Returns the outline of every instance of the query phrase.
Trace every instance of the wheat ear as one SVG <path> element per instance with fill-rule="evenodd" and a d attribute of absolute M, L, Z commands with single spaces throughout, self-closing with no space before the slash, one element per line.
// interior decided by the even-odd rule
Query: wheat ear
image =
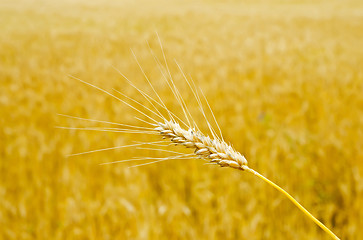
<path fill-rule="evenodd" d="M 115 91 L 128 99 L 138 106 L 143 107 L 146 113 L 111 93 L 101 88 L 74 77 L 71 77 L 90 86 L 118 100 L 148 119 L 147 121 L 137 118 L 136 119 L 154 127 L 149 128 L 89 119 L 69 116 L 74 118 L 103 123 L 114 124 L 124 127 L 122 130 L 116 130 L 116 132 L 122 132 L 148 134 L 158 133 L 165 139 L 169 139 L 172 143 L 193 149 L 196 156 L 207 160 L 222 167 L 229 167 L 249 172 L 258 177 L 281 192 L 307 216 L 334 239 L 340 240 L 334 233 L 310 213 L 289 194 L 279 186 L 249 167 L 247 161 L 244 156 L 224 141 L 220 128 L 205 96 L 203 96 L 207 104 L 220 133 L 220 139 L 209 123 L 202 106 L 200 98 L 193 82 L 194 89 L 184 74 L 180 66 L 176 63 L 184 78 L 197 101 L 203 115 L 207 122 L 208 126 L 213 138 L 205 135 L 200 131 L 192 117 L 180 93 L 176 87 L 169 69 L 159 36 L 157 34 L 168 75 L 164 75 L 160 62 L 151 51 L 155 59 L 168 86 L 177 100 L 188 123 L 183 122 L 180 118 L 169 110 L 151 83 L 134 54 L 135 59 L 149 85 L 159 100 L 156 100 L 138 88 L 125 76 L 119 72 L 128 83 L 137 90 L 152 107 L 155 111 L 149 108 L 137 101 L 116 90 Z M 154 158 L 155 161 L 148 163 L 134 166 L 134 167 L 164 161 L 170 159 L 189 157 L 190 154 L 182 154 L 172 158 Z M 143 145 L 148 143 L 140 143 L 131 145 L 99 149 L 72 155 L 77 155 L 125 147 L 130 147 L 138 145 Z M 158 109 L 157 105 L 165 110 L 171 120 L 168 121 Z M 114 129 L 104 129 L 84 128 L 84 130 L 115 131 Z M 181 127 L 174 119 L 178 120 L 189 129 L 187 130 Z M 127 160 L 112 162 L 107 164 L 129 161 L 135 161 L 141 159 L 131 159 Z M 155 115 L 158 120 L 151 117 L 146 112 L 149 112 Z M 145 158 L 140 160 L 152 159 L 150 158 Z M 71 130 L 76 128 L 67 128 Z M 189 127 L 194 125 L 194 128 Z"/>
<path fill-rule="evenodd" d="M 188 148 L 194 149 L 194 152 L 197 156 L 208 160 L 212 163 L 218 164 L 222 167 L 229 167 L 250 172 L 264 181 L 282 193 L 308 217 L 313 221 L 322 229 L 334 239 L 338 240 L 339 238 L 328 228 L 309 212 L 288 193 L 276 184 L 254 170 L 248 167 L 247 162 L 244 156 L 235 150 L 228 144 L 222 140 L 218 139 L 211 139 L 210 137 L 203 135 L 200 131 L 193 129 L 184 130 L 178 123 L 171 121 L 165 121 L 164 123 L 158 122 L 155 130 L 161 134 L 164 139 L 170 139 L 174 143 L 178 145 L 182 145 Z"/>

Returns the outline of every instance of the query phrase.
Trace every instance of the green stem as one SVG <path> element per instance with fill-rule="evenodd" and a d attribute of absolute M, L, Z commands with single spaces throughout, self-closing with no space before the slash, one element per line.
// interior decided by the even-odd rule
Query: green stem
<path fill-rule="evenodd" d="M 339 240 L 340 240 L 333 232 L 317 219 L 300 204 L 288 193 L 276 184 L 265 177 L 254 170 L 246 166 L 243 166 L 243 170 L 247 171 L 253 174 L 266 182 L 275 188 L 282 193 L 294 204 L 307 216 L 313 221 L 322 229 L 334 239 Z"/>

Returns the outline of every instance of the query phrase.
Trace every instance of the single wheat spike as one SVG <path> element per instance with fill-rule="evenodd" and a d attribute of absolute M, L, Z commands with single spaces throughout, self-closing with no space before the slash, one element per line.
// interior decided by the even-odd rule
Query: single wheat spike
<path fill-rule="evenodd" d="M 155 130 L 161 134 L 164 139 L 170 139 L 174 143 L 178 145 L 182 145 L 188 148 L 192 148 L 197 156 L 208 160 L 212 163 L 218 164 L 222 167 L 229 167 L 250 172 L 275 188 L 282 193 L 306 215 L 334 239 L 339 239 L 333 232 L 317 219 L 300 204 L 288 193 L 280 187 L 254 170 L 248 167 L 248 163 L 244 156 L 235 150 L 227 143 L 219 139 L 212 139 L 209 137 L 204 135 L 199 131 L 192 129 L 185 130 L 177 123 L 173 121 L 165 121 L 164 123 L 158 122 Z"/>
<path fill-rule="evenodd" d="M 139 89 L 125 76 L 119 72 L 127 81 L 130 85 L 136 89 L 155 110 L 155 111 L 145 106 L 141 103 L 128 97 L 120 92 L 116 91 L 134 103 L 133 105 L 123 100 L 111 93 L 101 88 L 74 77 L 73 78 L 103 92 L 125 104 L 148 119 L 147 121 L 136 118 L 154 127 L 155 128 L 146 128 L 124 124 L 110 123 L 124 127 L 115 132 L 144 133 L 159 133 L 164 139 L 168 139 L 173 143 L 177 145 L 182 145 L 188 148 L 194 149 L 194 155 L 207 160 L 222 167 L 228 167 L 249 172 L 253 174 L 272 186 L 282 193 L 306 215 L 335 240 L 340 240 L 335 234 L 310 213 L 289 194 L 280 187 L 254 170 L 248 167 L 248 163 L 244 156 L 224 141 L 219 126 L 207 101 L 208 106 L 218 127 L 222 139 L 220 139 L 207 121 L 210 130 L 213 136 L 213 138 L 207 136 L 200 132 L 187 108 L 187 107 L 180 93 L 176 88 L 172 79 L 159 37 L 158 37 L 168 75 L 163 75 L 167 84 L 177 100 L 182 109 L 188 123 L 185 123 L 168 109 L 156 91 L 134 55 L 136 61 L 150 86 L 157 97 L 157 101 L 144 92 Z M 202 114 L 206 118 L 198 93 L 192 88 L 179 65 L 177 64 L 186 81 L 191 89 L 200 107 Z M 119 147 L 114 147 L 110 148 L 100 149 L 71 155 L 77 155 L 107 150 L 119 148 Z M 158 106 L 166 110 L 171 120 L 168 121 L 162 113 L 156 108 Z M 115 131 L 112 129 L 104 129 L 83 128 L 84 130 Z M 111 124 L 108 122 L 69 116 L 74 118 Z M 183 129 L 175 120 L 175 118 L 189 128 L 188 130 Z M 132 147 L 147 144 L 141 143 L 121 147 Z M 150 163 L 160 162 L 171 158 L 162 158 Z M 112 162 L 106 164 L 129 161 L 136 161 L 137 159 Z M 153 113 L 159 121 L 155 119 L 145 112 Z M 146 110 L 143 112 L 134 106 L 140 106 Z M 196 129 L 190 127 L 192 121 Z M 159 67 L 161 67 L 158 59 L 156 58 Z M 188 155 L 179 155 L 179 157 L 184 157 Z M 77 128 L 67 128 L 71 130 Z M 141 166 L 146 164 L 135 165 Z"/>

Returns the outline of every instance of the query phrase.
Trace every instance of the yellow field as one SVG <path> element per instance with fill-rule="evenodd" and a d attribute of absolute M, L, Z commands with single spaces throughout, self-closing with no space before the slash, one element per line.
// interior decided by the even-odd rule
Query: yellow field
<path fill-rule="evenodd" d="M 143 90 L 152 93 L 129 49 L 132 49 L 157 90 L 173 111 L 179 112 L 175 99 L 161 82 L 162 76 L 149 48 L 162 60 L 162 54 L 156 33 L 160 36 L 172 74 L 192 111 L 197 112 L 197 105 L 174 62 L 175 58 L 186 74 L 191 76 L 207 97 L 216 115 L 226 140 L 247 157 L 249 165 L 284 188 L 342 239 L 363 239 L 363 1 L 264 0 L 256 1 L 79 1 L 31 0 L 2 1 L 0 8 L 0 239 L 330 239 L 327 235 L 278 192 L 249 173 L 204 164 L 203 160 L 173 160 L 136 168 L 127 168 L 133 164 L 98 165 L 102 163 L 140 156 L 139 149 L 120 149 L 67 158 L 67 154 L 158 139 L 154 137 L 129 134 L 56 129 L 55 126 L 85 127 L 102 125 L 58 116 L 57 113 L 108 121 L 137 124 L 135 117 L 141 115 L 103 93 L 69 77 L 71 75 L 111 91 L 115 88 L 138 100 L 142 100 L 113 67 L 117 68 Z M 153 151 L 143 151 L 142 156 L 159 156 Z M 196 115 L 196 121 L 203 122 L 201 115 Z"/>

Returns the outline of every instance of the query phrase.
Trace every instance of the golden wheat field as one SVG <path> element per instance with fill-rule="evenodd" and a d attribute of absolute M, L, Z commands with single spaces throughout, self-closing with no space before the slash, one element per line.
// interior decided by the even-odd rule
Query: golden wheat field
<path fill-rule="evenodd" d="M 204 130 L 208 129 L 175 61 L 203 92 L 212 108 L 226 140 L 245 156 L 250 166 L 284 188 L 342 239 L 363 239 L 363 1 L 292 0 L 224 1 L 210 0 L 180 1 L 52 0 L 0 0 L 0 239 L 329 239 L 328 235 L 315 225 L 280 193 L 249 173 L 207 164 L 197 159 L 173 160 L 132 168 L 138 162 L 104 165 L 99 164 L 141 156 L 150 157 L 173 155 L 151 149 L 125 148 L 66 157 L 70 154 L 146 141 L 162 140 L 157 136 L 55 128 L 59 126 L 74 127 L 101 127 L 106 125 L 57 115 L 61 114 L 127 124 L 137 124 L 138 113 L 106 94 L 76 80 L 73 76 L 114 93 L 113 88 L 139 101 L 144 101 L 141 95 L 120 75 L 119 71 L 145 92 L 153 94 L 133 55 L 133 51 L 145 73 L 170 109 L 177 114 L 182 113 L 175 98 L 163 83 L 164 62 L 159 37 L 174 81 L 189 107 Z M 159 59 L 163 68 L 159 67 L 153 56 Z"/>

